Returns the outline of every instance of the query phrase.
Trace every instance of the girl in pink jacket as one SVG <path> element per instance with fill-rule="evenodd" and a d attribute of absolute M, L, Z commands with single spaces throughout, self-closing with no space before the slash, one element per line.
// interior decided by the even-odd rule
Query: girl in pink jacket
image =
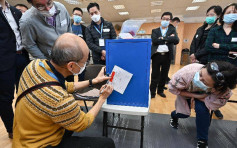
<path fill-rule="evenodd" d="M 171 114 L 170 125 L 174 128 L 178 129 L 178 118 L 187 118 L 190 116 L 191 102 L 195 102 L 196 121 L 197 135 L 197 141 L 198 139 L 197 148 L 206 148 L 208 145 L 208 131 L 210 124 L 210 110 L 216 110 L 225 105 L 228 100 L 232 94 L 231 89 L 235 89 L 237 82 L 237 68 L 233 65 L 226 62 L 217 61 L 215 62 L 209 63 L 205 66 L 197 63 L 188 65 L 184 67 L 174 74 L 168 86 L 169 87 L 169 91 L 177 96 L 175 104 L 176 109 Z"/>

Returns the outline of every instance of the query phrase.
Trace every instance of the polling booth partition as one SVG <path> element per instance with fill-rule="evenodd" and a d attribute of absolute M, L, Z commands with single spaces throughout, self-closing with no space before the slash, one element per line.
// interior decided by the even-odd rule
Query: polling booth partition
<path fill-rule="evenodd" d="M 150 68 L 151 46 L 151 39 L 122 39 L 118 40 L 106 40 L 106 72 L 112 74 L 113 74 L 114 78 L 113 82 L 114 90 L 107 100 L 107 102 L 102 106 L 103 116 L 103 135 L 108 137 L 108 127 L 123 129 L 141 132 L 141 139 L 140 144 L 142 148 L 143 144 L 144 120 L 144 117 L 148 114 L 149 110 L 150 101 L 149 86 Z M 141 129 L 135 129 L 115 126 L 108 123 L 108 112 L 121 114 L 141 116 Z"/>

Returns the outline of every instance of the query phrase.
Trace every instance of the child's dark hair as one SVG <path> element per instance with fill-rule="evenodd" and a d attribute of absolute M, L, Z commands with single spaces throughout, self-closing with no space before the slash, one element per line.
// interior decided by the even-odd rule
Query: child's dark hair
<path fill-rule="evenodd" d="M 234 89 L 236 87 L 237 81 L 237 68 L 232 64 L 228 62 L 220 61 L 214 61 L 209 63 L 205 66 L 207 69 L 208 74 L 210 74 L 215 83 L 214 86 L 214 88 L 222 93 L 224 93 L 228 88 L 230 89 Z M 218 70 L 213 69 L 212 67 L 212 63 L 216 63 L 218 66 Z M 218 79 L 218 77 L 217 73 L 219 72 L 221 73 L 218 73 L 223 75 L 223 80 Z"/>

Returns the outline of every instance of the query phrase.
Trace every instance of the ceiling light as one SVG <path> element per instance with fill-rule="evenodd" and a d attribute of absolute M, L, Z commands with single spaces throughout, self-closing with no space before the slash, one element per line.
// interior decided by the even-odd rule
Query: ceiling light
<path fill-rule="evenodd" d="M 114 5 L 112 6 L 116 9 L 125 9 L 125 6 L 123 5 Z"/>
<path fill-rule="evenodd" d="M 163 3 L 163 1 L 153 1 L 152 3 L 151 1 L 151 6 L 153 6 L 162 5 Z"/>
<path fill-rule="evenodd" d="M 201 6 L 190 6 L 192 7 L 188 7 L 187 6 L 186 11 L 192 10 L 196 10 Z"/>
<path fill-rule="evenodd" d="M 119 12 L 120 15 L 129 15 L 129 13 L 127 12 Z"/>
<path fill-rule="evenodd" d="M 161 12 L 161 9 L 155 9 L 151 10 L 151 13 L 156 13 Z"/>
<path fill-rule="evenodd" d="M 193 3 L 204 2 L 208 1 L 206 0 L 193 0 L 192 4 Z"/>
<path fill-rule="evenodd" d="M 107 0 L 110 1 L 116 1 L 114 0 Z"/>
<path fill-rule="evenodd" d="M 77 0 L 63 0 L 70 4 L 77 5 L 82 3 Z"/>

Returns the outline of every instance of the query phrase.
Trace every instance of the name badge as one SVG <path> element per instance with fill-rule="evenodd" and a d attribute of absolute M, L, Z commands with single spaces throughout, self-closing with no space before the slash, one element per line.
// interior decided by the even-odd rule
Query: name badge
<path fill-rule="evenodd" d="M 234 36 L 231 41 L 232 42 L 237 42 L 237 37 L 234 38 Z"/>
<path fill-rule="evenodd" d="M 66 19 L 62 21 L 61 22 L 61 26 L 63 26 L 67 24 L 67 20 Z"/>
<path fill-rule="evenodd" d="M 103 29 L 103 32 L 110 32 L 110 29 Z"/>
<path fill-rule="evenodd" d="M 99 44 L 100 48 L 101 46 L 105 46 L 105 40 L 103 39 L 99 39 Z"/>

